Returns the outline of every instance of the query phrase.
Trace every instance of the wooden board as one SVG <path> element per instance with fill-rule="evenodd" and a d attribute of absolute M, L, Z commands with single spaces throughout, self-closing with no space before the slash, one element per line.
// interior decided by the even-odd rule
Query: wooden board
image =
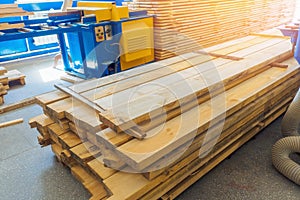
<path fill-rule="evenodd" d="M 1 107 L 0 108 L 0 113 L 3 113 L 15 110 L 15 109 L 22 108 L 26 106 L 31 105 L 36 103 L 36 99 L 34 97 L 30 97 L 30 98 L 25 99 L 15 103 Z"/>
<path fill-rule="evenodd" d="M 118 132 L 125 131 L 135 125 L 145 120 L 151 120 L 148 115 L 153 118 L 164 113 L 174 109 L 182 104 L 202 95 L 206 92 L 208 88 L 212 89 L 216 85 L 221 82 L 224 84 L 224 87 L 232 87 L 239 83 L 236 82 L 237 78 L 247 77 L 247 75 L 252 76 L 250 72 L 260 68 L 264 65 L 270 64 L 281 56 L 287 56 L 290 52 L 291 45 L 288 40 L 280 43 L 248 57 L 243 60 L 228 64 L 223 66 L 218 72 L 221 75 L 220 80 L 217 80 L 216 72 L 215 68 L 198 76 L 186 79 L 178 84 L 171 85 L 166 89 L 157 89 L 153 92 L 148 92 L 144 95 L 141 95 L 132 101 L 126 96 L 114 94 L 113 97 L 118 101 L 122 101 L 126 103 L 118 105 L 115 100 L 109 101 L 114 103 L 113 108 L 105 107 L 104 102 L 96 101 L 98 105 L 107 111 L 100 113 L 100 120 L 109 127 Z M 154 101 L 157 108 L 150 108 L 146 105 L 153 105 Z M 177 90 L 181 93 L 172 93 Z M 273 50 L 277 54 L 272 54 Z M 205 74 L 205 79 L 201 78 Z M 270 57 L 266 57 L 266 55 L 271 55 Z M 164 102 L 161 102 L 163 98 Z"/>
<path fill-rule="evenodd" d="M 18 119 L 14 120 L 13 120 L 1 123 L 0 124 L 0 128 L 5 128 L 3 127 L 11 126 L 16 124 L 21 123 L 23 122 L 23 118 Z"/>
<path fill-rule="evenodd" d="M 212 117 L 211 111 L 205 111 L 205 109 L 210 109 L 210 107 L 204 104 L 200 104 L 203 109 L 200 108 L 201 113 L 208 116 L 206 118 L 198 119 L 194 115 L 199 111 L 188 111 L 182 114 L 181 118 L 175 118 L 165 123 L 161 131 L 157 133 L 153 136 L 142 141 L 136 140 L 132 140 L 117 148 L 114 146 L 100 134 L 99 140 L 109 146 L 107 148 L 116 149 L 116 153 L 119 154 L 120 158 L 127 163 L 132 167 L 136 169 L 141 170 L 148 166 L 154 162 L 161 156 L 183 144 L 193 138 L 195 134 L 199 133 L 199 127 L 203 126 L 205 123 L 197 122 L 198 120 L 203 121 L 213 119 L 218 117 L 216 116 L 222 116 L 222 113 L 217 114 L 217 109 Z M 252 101 L 250 100 L 257 97 L 255 89 L 251 94 L 248 88 L 247 90 L 245 90 L 247 98 L 243 98 L 244 100 L 242 101 L 238 99 L 234 98 L 228 102 L 232 104 L 231 109 L 241 104 L 245 105 L 245 100 Z M 186 126 L 180 128 L 180 130 L 178 126 L 183 122 L 180 122 L 185 115 L 187 116 L 190 114 L 186 119 L 190 125 Z M 285 76 L 291 72 L 292 72 L 298 69 L 296 67 L 289 72 L 283 73 Z M 276 81 L 275 75 L 273 81 L 271 77 L 266 79 L 272 82 Z M 226 110 L 228 114 L 229 105 L 227 106 Z M 168 134 L 173 132 L 175 134 Z M 156 131 L 155 129 L 150 131 Z M 151 132 L 149 135 L 153 135 Z M 185 133 L 191 133 L 186 135 Z M 277 78 L 280 79 L 281 77 Z M 173 146 L 174 148 L 170 147 Z"/>

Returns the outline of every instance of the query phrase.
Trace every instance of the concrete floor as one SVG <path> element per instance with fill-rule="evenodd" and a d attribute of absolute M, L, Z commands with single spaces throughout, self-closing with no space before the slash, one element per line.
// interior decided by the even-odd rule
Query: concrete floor
<path fill-rule="evenodd" d="M 29 119 L 42 113 L 41 107 L 33 105 L 0 115 L 0 123 L 6 121 L 22 117 L 24 118 L 24 123 L 0 129 L 0 200 L 12 200 L 16 199 L 21 200 L 67 200 L 71 199 L 82 200 L 89 198 L 89 194 L 71 174 L 69 170 L 57 163 L 49 147 L 41 148 L 36 141 L 37 131 L 29 128 L 28 121 Z M 280 137 L 280 124 L 281 118 L 279 118 L 257 136 L 243 146 L 228 159 L 223 162 L 187 190 L 177 198 L 178 200 L 205 199 L 211 200 L 218 199 L 263 199 L 267 200 L 274 199 L 300 199 L 300 187 L 291 182 L 277 172 L 273 167 L 271 161 L 271 147 Z M 3 65 L 10 69 L 18 69 L 27 75 L 25 86 L 13 86 L 5 97 L 6 104 L 13 103 L 26 98 L 50 91 L 54 90 L 53 83 L 60 82 L 59 75 L 54 74 L 58 72 L 51 68 L 53 61 L 53 57 L 48 57 L 41 59 L 37 59 Z M 56 79 L 48 82 L 44 74 L 50 74 L 53 73 L 50 77 L 56 77 Z"/>

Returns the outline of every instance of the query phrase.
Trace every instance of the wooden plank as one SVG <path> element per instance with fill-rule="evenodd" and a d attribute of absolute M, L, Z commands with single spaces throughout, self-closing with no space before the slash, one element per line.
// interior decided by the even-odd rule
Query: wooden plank
<path fill-rule="evenodd" d="M 0 18 L 7 17 L 23 16 L 29 16 L 35 14 L 32 12 L 22 12 L 20 13 L 12 13 L 0 14 Z"/>
<path fill-rule="evenodd" d="M 117 173 L 109 178 L 110 179 L 103 181 L 112 191 L 114 195 L 108 199 L 129 199 L 136 198 L 141 199 L 140 195 L 142 195 L 143 192 L 151 190 L 150 195 L 156 194 L 162 190 L 168 191 L 168 187 L 174 182 L 175 183 L 181 180 L 185 177 L 187 177 L 194 171 L 195 171 L 209 160 L 215 156 L 210 155 L 202 159 L 198 159 L 200 154 L 196 151 L 193 159 L 189 161 L 188 157 L 181 161 L 189 164 L 182 168 L 177 168 L 177 166 L 170 168 L 168 172 L 169 172 L 167 176 L 163 175 L 155 180 L 148 182 L 144 179 L 138 174 L 134 174 L 122 172 Z M 248 130 L 244 128 L 235 132 L 239 135 L 243 135 L 253 128 L 248 126 Z M 117 184 L 120 185 L 121 182 L 125 183 L 127 179 L 137 180 L 129 185 L 122 184 L 123 187 L 118 187 Z M 219 145 L 225 148 L 235 140 L 231 140 L 231 142 L 225 141 L 223 142 L 228 145 Z M 152 196 L 149 198 L 149 192 L 146 197 L 142 198 L 142 199 L 158 199 Z M 260 131 L 264 127 L 257 122 Z M 285 103 L 285 108 L 286 108 L 289 103 Z M 153 190 L 150 189 L 155 187 L 155 189 Z M 292 97 L 288 100 L 291 101 Z M 216 152 L 211 152 L 214 153 L 216 156 Z M 278 115 L 274 116 L 278 118 Z M 119 182 L 115 181 L 119 179 Z M 217 148 L 219 151 L 222 150 Z M 158 187 L 155 186 L 157 183 Z M 274 118 L 270 113 L 272 118 Z M 268 115 L 265 116 L 268 117 Z"/>
<path fill-rule="evenodd" d="M 93 109 L 99 112 L 103 112 L 104 110 L 99 106 L 83 96 L 82 96 L 70 89 L 60 84 L 55 84 L 55 87 L 71 96 L 73 98 L 74 98 L 82 103 L 83 103 Z"/>
<path fill-rule="evenodd" d="M 6 30 L 10 29 L 23 28 L 25 26 L 24 23 L 9 24 L 7 23 L 0 23 L 0 30 Z"/>
<path fill-rule="evenodd" d="M 159 68 L 169 67 L 174 70 L 172 73 L 179 70 L 174 67 L 172 68 L 171 65 L 180 66 L 186 63 L 187 58 L 189 62 L 195 63 L 190 60 L 192 59 L 196 59 L 197 54 L 188 53 L 180 56 L 166 60 L 159 62 L 148 64 L 143 69 L 139 68 L 132 69 L 135 71 L 126 72 L 126 77 L 122 73 L 118 76 L 112 75 L 116 77 L 110 77 L 112 76 L 102 78 L 101 81 L 93 80 L 95 81 L 85 82 L 85 83 L 72 86 L 72 89 L 77 92 L 86 92 L 91 89 L 100 88 L 100 90 L 94 90 L 90 91 L 92 95 L 87 95 L 90 93 L 82 93 L 85 97 L 94 99 L 98 99 L 100 97 L 94 95 L 98 95 L 98 91 L 106 91 L 111 92 L 112 89 L 121 91 L 120 86 L 123 88 L 124 83 L 119 82 L 136 77 L 138 75 L 146 74 L 146 79 L 138 79 L 145 82 L 150 78 L 153 80 L 160 77 L 168 75 L 161 73 L 165 71 L 169 73 L 171 72 Z M 228 52 L 231 53 L 242 49 L 268 40 L 267 38 L 262 38 L 251 36 L 252 37 L 247 37 L 239 40 L 228 42 L 225 44 L 218 46 L 218 48 L 222 48 L 230 46 L 235 46 L 235 48 Z M 115 82 L 119 83 L 117 88 L 112 85 L 106 89 L 103 89 L 103 87 L 110 83 L 110 84 Z M 245 42 L 243 46 L 237 44 L 242 41 Z M 195 65 L 201 63 L 201 60 L 194 64 Z M 153 72 L 157 70 L 163 70 L 160 72 Z M 155 74 L 150 76 L 149 73 Z M 177 58 L 182 58 L 181 60 Z M 137 84 L 138 86 L 141 82 Z"/>
<path fill-rule="evenodd" d="M 233 139 L 231 139 L 231 142 L 224 146 L 228 148 L 224 148 L 220 149 L 217 151 L 213 153 L 218 155 L 216 157 L 214 157 L 210 156 L 202 162 L 207 164 L 205 164 L 205 165 L 193 173 L 193 176 L 190 176 L 185 179 L 179 186 L 173 189 L 172 190 L 168 195 L 163 196 L 163 199 L 168 198 L 168 199 L 172 199 L 181 193 L 185 189 L 191 185 L 198 180 L 212 169 L 241 146 L 254 136 L 271 122 L 268 118 L 264 120 L 269 123 L 262 123 L 265 125 L 261 126 L 260 124 L 255 127 L 247 133 L 238 135 Z M 275 116 L 278 117 L 283 113 L 284 113 L 288 105 L 286 105 L 284 109 L 280 109 L 276 114 L 275 112 Z M 161 187 L 165 186 L 166 188 L 165 190 L 163 189 L 159 186 L 163 192 L 160 193 L 161 194 L 165 192 L 167 192 L 167 190 L 173 186 L 173 185 L 168 187 L 164 182 Z M 152 195 L 146 196 L 141 199 L 150 199 L 154 197 Z M 179 176 L 175 176 L 173 180 L 173 184 L 178 180 Z M 221 149 L 225 149 L 224 151 L 219 154 L 220 155 L 216 154 L 219 153 Z M 170 184 L 172 184 L 171 180 L 166 182 Z M 273 119 L 273 115 L 269 118 Z M 242 133 L 244 132 L 246 131 L 242 131 Z M 157 195 L 160 196 L 159 194 Z"/>
<path fill-rule="evenodd" d="M 249 104 L 244 106 L 239 110 L 232 115 L 228 116 L 227 114 L 225 123 L 222 129 L 222 134 L 217 141 L 222 141 L 224 137 L 226 137 L 233 132 L 237 130 L 240 126 L 246 127 L 252 124 L 256 120 L 256 116 L 260 116 L 267 108 L 271 107 L 275 104 L 281 99 L 285 99 L 285 97 L 290 97 L 291 93 L 290 91 L 297 91 L 299 83 L 297 78 L 292 78 L 285 82 L 277 87 L 276 87 L 269 92 L 253 102 Z M 180 154 L 180 152 L 186 151 L 179 159 L 172 164 L 176 163 L 190 154 L 194 151 L 201 149 L 199 148 L 204 148 L 205 145 L 209 145 L 211 141 L 206 141 L 209 143 L 203 143 L 203 136 L 199 136 L 193 140 L 192 144 L 190 145 L 188 151 L 184 148 L 179 148 L 170 154 L 166 155 L 170 158 L 176 157 L 176 154 Z M 165 160 L 161 158 L 161 161 L 154 163 L 147 169 L 148 173 L 143 174 L 148 180 L 152 180 L 159 175 L 168 171 L 168 167 L 154 171 L 151 171 L 154 169 L 164 164 Z M 216 130 L 218 127 L 217 125 L 214 129 Z M 268 107 L 264 106 L 268 104 Z M 248 111 L 251 110 L 251 113 Z M 234 124 L 234 126 L 231 125 Z"/>
<path fill-rule="evenodd" d="M 18 6 L 18 4 L 1 4 L 0 7 L 0 9 L 13 8 L 17 8 Z"/>
<path fill-rule="evenodd" d="M 83 166 L 87 164 L 86 163 L 92 160 L 96 157 L 98 157 L 100 153 L 99 148 L 89 142 L 85 142 L 81 144 L 74 147 L 70 149 L 72 156 L 75 159 Z"/>
<path fill-rule="evenodd" d="M 92 160 L 87 163 L 88 168 L 97 176 L 101 179 L 103 180 L 106 179 L 112 175 L 117 172 L 117 171 L 108 167 L 105 167 L 103 163 L 104 163 L 102 158 L 100 157 L 96 157 L 96 158 Z"/>
<path fill-rule="evenodd" d="M 294 96 L 299 86 L 298 79 L 293 77 L 294 81 L 289 81 L 283 85 L 274 88 L 274 89 L 253 102 L 245 106 L 241 109 L 230 116 L 227 116 L 226 119 L 221 136 L 218 139 L 218 143 L 222 141 L 232 134 L 233 132 L 242 130 L 256 123 L 264 114 L 266 112 L 279 103 L 277 102 L 286 101 L 287 99 L 292 100 L 291 96 Z M 178 160 L 174 162 L 175 164 L 191 154 L 201 148 L 205 148 L 206 145 L 213 145 L 213 137 L 211 136 L 212 139 L 207 141 L 206 143 L 203 143 L 203 136 L 200 136 L 194 139 L 188 150 L 180 148 L 168 155 L 169 158 L 173 158 L 175 154 L 185 151 L 185 153 Z M 154 173 L 150 172 L 147 174 L 143 174 L 150 180 L 151 180 L 164 172 L 168 171 L 168 167 L 164 170 L 153 171 Z M 154 166 L 157 165 L 157 166 L 162 165 L 164 161 L 163 160 L 152 165 Z M 213 129 L 217 130 L 218 126 L 215 126 Z M 199 153 L 197 155 L 199 158 Z M 248 111 L 251 110 L 251 113 Z M 234 126 L 231 125 L 234 124 Z"/>
<path fill-rule="evenodd" d="M 14 125 L 20 123 L 24 122 L 23 121 L 23 118 L 18 118 L 20 119 L 17 119 L 5 122 L 1 123 L 0 124 L 0 128 L 2 128 Z"/>
<path fill-rule="evenodd" d="M 46 109 L 48 113 L 52 118 L 57 119 L 61 119 L 65 118 L 65 111 L 69 109 L 73 106 L 73 102 L 71 98 L 66 98 L 64 99 L 59 101 L 46 105 Z"/>
<path fill-rule="evenodd" d="M 81 144 L 82 142 L 80 138 L 75 134 L 69 131 L 67 132 L 66 132 L 58 136 L 58 139 L 64 149 L 69 149 L 76 146 L 77 145 Z"/>
<path fill-rule="evenodd" d="M 37 137 L 38 143 L 42 146 L 40 147 L 44 147 L 47 146 L 51 144 L 51 140 L 48 138 L 43 137 L 45 136 L 39 135 Z"/>
<path fill-rule="evenodd" d="M 84 81 L 86 80 L 72 75 L 66 74 L 64 74 L 60 76 L 60 79 L 74 84 L 77 83 Z"/>
<path fill-rule="evenodd" d="M 35 97 L 37 104 L 39 104 L 45 111 L 46 109 L 46 105 L 50 104 L 51 103 L 55 103 L 53 102 L 59 101 L 63 99 L 65 99 L 70 96 L 65 93 L 58 90 L 51 92 L 39 95 Z"/>
<path fill-rule="evenodd" d="M 54 123 L 54 121 L 44 114 L 41 114 L 41 115 L 34 117 L 29 120 L 29 124 L 31 128 L 35 128 L 39 126 L 44 127 L 46 127 Z"/>
<path fill-rule="evenodd" d="M 114 130 L 118 132 L 124 131 L 145 120 L 151 120 L 150 116 L 153 118 L 169 110 L 178 108 L 178 106 L 184 102 L 188 102 L 194 98 L 204 94 L 207 89 L 215 86 L 222 81 L 225 87 L 229 85 L 234 86 L 237 78 L 243 78 L 243 76 L 251 75 L 251 71 L 254 71 L 273 62 L 283 56 L 290 55 L 290 50 L 291 44 L 287 41 L 286 41 L 265 50 L 252 55 L 240 61 L 230 64 L 230 70 L 228 70 L 229 66 L 225 65 L 217 72 L 222 76 L 221 80 L 216 80 L 215 70 L 208 71 L 200 76 L 190 78 L 171 86 L 166 89 L 157 90 L 152 93 L 148 93 L 132 101 L 126 97 L 115 94 L 113 98 L 120 99 L 124 99 L 125 104 L 116 105 L 111 109 L 104 112 L 100 113 L 100 120 Z M 155 108 L 149 108 L 149 105 L 153 105 L 153 103 L 156 105 L 162 105 Z M 102 102 L 96 101 L 98 105 L 105 109 Z M 176 94 L 174 96 L 173 91 L 182 91 Z M 272 55 L 271 57 L 267 57 L 266 55 Z M 274 49 L 275 54 L 271 53 Z M 189 89 L 187 86 L 191 87 L 193 89 Z M 160 102 L 163 98 L 164 102 Z M 208 80 L 211 83 L 207 83 Z"/>
<path fill-rule="evenodd" d="M 230 65 L 229 60 L 215 59 L 211 62 L 207 62 L 199 64 L 198 57 L 186 60 L 189 65 L 193 64 L 194 67 L 176 73 L 171 76 L 166 76 L 161 78 L 154 81 L 147 82 L 147 84 L 152 85 L 165 85 L 178 84 L 178 82 L 183 81 L 190 77 L 196 76 L 209 70 L 215 70 L 220 66 L 227 64 Z M 123 97 L 133 96 L 135 91 L 139 91 L 139 95 L 151 93 L 151 90 L 149 90 L 149 86 L 145 85 L 145 87 L 143 87 L 143 91 L 141 91 L 137 88 L 131 88 L 123 91 L 119 89 L 117 91 L 113 88 L 120 88 L 117 84 L 115 87 L 109 87 L 107 95 L 104 89 L 103 93 L 99 90 L 95 90 L 90 96 L 97 100 L 95 102 L 100 104 L 107 109 L 112 108 L 112 102 L 117 105 L 128 101 L 128 99 L 121 98 Z M 243 46 L 238 45 L 228 46 L 232 50 L 226 52 L 222 51 L 224 53 L 229 53 L 236 52 L 238 57 L 242 52 L 242 56 L 245 56 L 260 50 L 263 50 L 266 46 L 274 44 L 281 40 L 270 41 L 262 40 L 252 40 L 247 42 L 248 46 L 242 45 Z M 249 47 L 250 45 L 251 49 L 246 51 L 242 48 Z M 122 83 L 122 89 L 127 87 L 123 85 L 127 83 L 125 82 Z M 138 87 L 142 87 L 144 85 L 137 85 Z M 139 80 L 138 77 L 133 81 Z M 112 98 L 117 96 L 118 94 L 118 98 Z M 101 97 L 102 95 L 102 99 L 97 99 Z M 172 68 L 176 71 L 176 68 Z M 144 79 L 143 77 L 139 79 Z"/>
<path fill-rule="evenodd" d="M 102 200 L 100 199 L 104 199 L 107 195 L 107 191 L 105 189 L 103 184 L 98 181 L 83 168 L 81 166 L 77 165 L 70 168 L 72 173 L 84 186 L 93 196 L 97 196 L 97 199 Z"/>
<path fill-rule="evenodd" d="M 61 154 L 63 150 L 63 148 L 58 144 L 51 144 L 51 148 L 53 153 L 55 154 L 56 158 L 60 163 L 61 161 Z"/>
<path fill-rule="evenodd" d="M 117 147 L 127 142 L 133 138 L 129 136 L 124 133 L 118 134 L 117 134 L 113 131 L 109 129 L 106 129 L 102 131 L 97 134 L 103 135 L 103 137 L 110 141 L 111 144 Z M 285 60 L 284 64 L 289 64 L 290 66 L 290 67 L 299 65 L 295 59 L 290 59 L 286 61 Z"/>
<path fill-rule="evenodd" d="M 103 125 L 100 121 L 98 117 L 97 111 L 81 103 L 75 102 L 73 100 L 73 106 L 69 109 L 65 111 L 66 118 L 73 122 L 76 127 L 77 128 L 93 133 L 95 133 L 107 127 Z"/>
<path fill-rule="evenodd" d="M 177 57 L 168 59 L 164 61 L 160 64 L 156 63 L 152 63 L 147 65 L 147 68 L 134 68 L 129 71 L 119 73 L 115 74 L 99 79 L 88 81 L 82 83 L 76 84 L 70 88 L 76 92 L 79 93 L 85 92 L 96 88 L 102 87 L 109 84 L 114 83 L 121 80 L 126 80 L 126 79 L 146 73 L 151 72 L 149 71 L 155 70 L 167 65 L 174 64 L 192 56 L 196 55 L 191 53 L 186 53 L 188 54 L 181 55 Z"/>
<path fill-rule="evenodd" d="M 156 156 L 163 156 L 167 152 L 162 152 L 165 150 L 169 153 L 171 146 L 175 145 L 176 147 L 184 141 L 189 141 L 191 138 L 187 137 L 180 137 L 188 135 L 182 134 L 186 131 L 191 133 L 193 139 L 195 132 L 187 130 L 192 130 L 194 125 L 197 126 L 197 131 L 201 131 L 199 129 L 201 122 L 198 126 L 194 115 L 196 114 L 191 111 L 186 112 L 181 115 L 186 115 L 191 114 L 191 117 L 187 118 L 189 122 L 194 122 L 190 124 L 191 126 L 185 126 L 181 128 L 185 128 L 175 135 L 169 135 L 168 132 L 178 130 L 177 127 L 180 122 L 176 121 L 176 119 L 180 120 L 179 118 L 175 118 L 165 123 L 163 130 L 169 129 L 169 131 L 165 131 L 161 131 L 155 135 L 142 141 L 132 140 L 117 148 L 116 152 L 120 157 L 122 159 L 131 166 L 136 169 L 142 169 L 146 166 L 154 162 L 158 157 Z M 247 98 L 243 98 L 243 101 L 236 99 L 228 102 L 232 104 L 231 109 L 235 108 L 236 109 L 238 108 L 237 105 L 241 105 L 242 102 L 247 100 L 248 102 L 252 100 L 257 97 L 256 91 L 250 92 L 252 90 L 246 89 L 246 94 Z M 277 78 L 273 77 L 269 79 L 270 83 L 265 86 L 263 91 L 265 91 L 276 82 L 276 79 L 286 78 L 290 72 L 294 73 L 290 70 L 286 71 Z M 208 114 L 205 120 L 213 119 L 221 115 L 215 113 L 214 117 L 209 117 L 211 112 L 204 112 L 204 110 L 201 110 L 201 114 L 206 113 Z M 108 141 L 104 138 L 99 137 L 101 140 L 101 142 L 106 142 L 107 146 L 112 144 L 107 144 Z M 172 141 L 172 143 L 167 142 L 163 143 L 165 136 L 168 141 Z M 205 108 L 204 103 L 199 106 Z M 230 108 L 227 107 L 227 114 Z M 109 147 L 115 149 L 115 146 Z M 139 165 L 144 162 L 145 165 Z M 294 70 L 298 70 L 295 67 Z M 146 161 L 148 156 L 148 162 Z M 148 135 L 153 135 L 152 133 Z"/>
<path fill-rule="evenodd" d="M 26 106 L 31 105 L 36 103 L 36 99 L 34 97 L 31 97 L 24 99 L 18 102 L 11 104 L 1 107 L 0 108 L 0 113 L 3 113 L 15 110 L 21 108 L 25 107 Z"/>

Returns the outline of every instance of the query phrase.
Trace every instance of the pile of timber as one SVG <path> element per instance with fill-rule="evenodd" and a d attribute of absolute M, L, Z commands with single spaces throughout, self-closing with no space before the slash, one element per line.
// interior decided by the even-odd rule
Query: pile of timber
<path fill-rule="evenodd" d="M 207 1 L 199 0 L 194 1 L 186 0 L 135 0 L 127 4 L 132 10 L 146 10 L 151 14 L 155 14 L 154 26 L 155 28 L 155 55 L 157 60 L 164 59 L 176 55 L 191 51 L 191 49 L 197 49 L 210 46 L 236 38 L 243 37 L 251 33 L 266 30 L 286 23 L 291 21 L 293 17 L 296 0 L 232 0 L 228 1 L 216 0 L 211 0 Z"/>
<path fill-rule="evenodd" d="M 8 88 L 9 89 L 8 81 L 8 77 L 4 75 L 7 73 L 7 69 L 3 67 L 0 66 L 0 105 L 4 103 L 4 95 L 8 94 L 7 93 Z"/>
<path fill-rule="evenodd" d="M 4 103 L 4 95 L 8 94 L 7 93 L 7 88 L 5 86 L 4 87 L 2 83 L 0 83 L 0 105 Z"/>
<path fill-rule="evenodd" d="M 99 79 L 82 82 L 69 87 L 62 87 L 58 90 L 35 97 L 45 113 L 30 120 L 30 125 L 39 131 L 38 141 L 43 146 L 50 145 L 58 161 L 70 168 L 72 173 L 92 195 L 91 199 L 173 199 L 204 175 L 270 123 L 286 111 L 300 85 L 300 69 L 291 52 L 292 46 L 288 37 L 263 34 L 256 34 L 207 48 L 206 52 L 200 51 L 192 52 Z"/>
<path fill-rule="evenodd" d="M 6 95 L 9 88 L 9 84 L 14 81 L 18 81 L 21 85 L 25 85 L 25 78 L 26 76 L 24 74 L 17 70 L 8 70 L 4 67 L 1 67 L 0 65 L 0 105 L 4 103 L 4 95 Z"/>
<path fill-rule="evenodd" d="M 0 18 L 8 17 L 21 16 L 28 16 L 33 14 L 32 12 L 28 12 L 24 10 L 20 7 L 18 7 L 18 4 L 1 4 L 0 7 Z M 25 26 L 24 25 L 23 23 L 17 24 L 9 24 L 1 23 L 0 26 L 0 30 L 4 30 L 2 28 L 6 29 L 7 28 L 17 28 Z M 22 24 L 23 26 L 21 26 Z M 9 26 L 11 27 L 8 27 Z"/>

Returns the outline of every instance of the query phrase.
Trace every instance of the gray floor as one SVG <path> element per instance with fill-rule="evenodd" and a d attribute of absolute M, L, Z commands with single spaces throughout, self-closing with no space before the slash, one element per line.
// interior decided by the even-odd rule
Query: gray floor
<path fill-rule="evenodd" d="M 32 117 L 40 114 L 42 111 L 40 107 L 36 105 L 32 105 L 22 109 L 0 115 L 0 122 L 6 121 L 22 117 L 24 118 L 24 123 L 0 129 L 0 199 L 7 200 L 17 199 L 50 200 L 61 200 L 75 199 L 81 200 L 88 199 L 89 195 L 81 185 L 80 183 L 75 180 L 68 170 L 56 161 L 49 147 L 44 148 L 40 148 L 36 141 L 37 131 L 30 128 L 27 122 Z M 273 167 L 271 161 L 271 147 L 280 137 L 280 122 L 281 118 L 279 118 L 257 136 L 242 147 L 228 159 L 227 159 L 178 197 L 178 200 L 189 199 L 257 199 L 300 199 L 300 188 L 279 174 Z M 44 82 L 41 73 L 46 71 L 46 73 L 53 72 L 51 68 L 53 61 L 51 56 L 47 58 L 9 64 L 3 65 L 11 69 L 18 69 L 27 75 L 26 86 L 14 86 L 5 97 L 6 104 L 13 103 L 25 98 L 53 90 L 53 84 L 59 82 L 59 79 L 48 82 Z"/>

